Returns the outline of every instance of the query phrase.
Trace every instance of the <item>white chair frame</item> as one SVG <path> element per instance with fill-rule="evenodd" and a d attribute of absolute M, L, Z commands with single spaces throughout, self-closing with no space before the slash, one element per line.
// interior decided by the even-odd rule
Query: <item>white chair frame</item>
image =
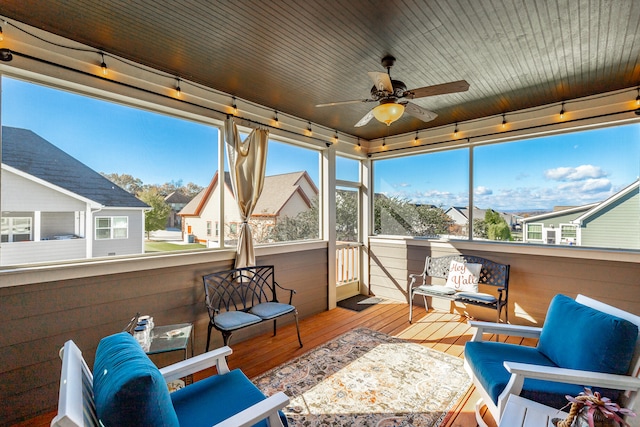
<path fill-rule="evenodd" d="M 58 415 L 51 422 L 51 427 L 69 427 L 100 426 L 96 415 L 92 389 L 93 379 L 92 373 L 83 358 L 80 350 L 73 341 L 69 340 L 60 351 L 62 362 L 58 411 Z M 283 392 L 279 392 L 227 419 L 219 423 L 214 427 L 248 427 L 266 418 L 270 426 L 284 426 L 277 412 L 289 404 L 289 399 Z M 165 380 L 170 381 L 187 376 L 211 367 L 216 366 L 218 375 L 223 375 L 230 372 L 225 358 L 233 352 L 230 347 L 222 347 L 160 369 Z"/>
<path fill-rule="evenodd" d="M 529 378 L 575 384 L 583 384 L 587 383 L 593 386 L 622 390 L 627 390 L 622 397 L 621 405 L 637 413 L 638 399 L 638 393 L 640 389 L 640 333 L 639 331 L 628 375 L 618 375 L 543 366 L 504 361 L 505 369 L 512 375 L 504 391 L 498 396 L 498 403 L 494 404 L 489 394 L 474 375 L 469 364 L 465 361 L 464 365 L 481 397 L 476 404 L 476 420 L 481 427 L 487 427 L 480 413 L 481 407 L 486 406 L 494 419 L 498 424 L 510 394 L 520 395 L 525 378 Z M 470 326 L 475 327 L 476 331 L 471 341 L 483 341 L 483 334 L 502 334 L 521 337 L 539 338 L 542 328 L 538 327 L 522 326 L 499 323 L 476 321 L 469 321 Z M 640 317 L 583 295 L 578 295 L 575 300 L 582 304 L 606 313 L 620 317 L 637 325 L 640 332 Z M 633 420 L 629 418 L 627 422 Z"/>

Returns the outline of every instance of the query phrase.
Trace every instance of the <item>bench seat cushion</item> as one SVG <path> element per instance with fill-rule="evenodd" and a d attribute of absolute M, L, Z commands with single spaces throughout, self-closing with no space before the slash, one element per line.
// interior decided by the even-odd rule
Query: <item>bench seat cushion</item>
<path fill-rule="evenodd" d="M 151 361 L 134 338 L 126 331 L 103 338 L 99 343 L 93 368 L 93 388 L 97 416 L 105 427 L 132 425 L 136 426 L 179 427 L 178 419 L 172 405 L 167 385 L 159 370 Z"/>
<path fill-rule="evenodd" d="M 265 399 L 264 395 L 240 370 L 236 369 L 226 374 L 212 376 L 196 382 L 171 394 L 171 399 L 181 426 L 198 427 L 210 427 L 240 412 L 246 408 Z M 267 421 L 263 420 L 255 425 L 262 427 L 268 427 Z M 286 418 L 280 411 L 280 417 L 284 425 L 288 426 Z"/>
<path fill-rule="evenodd" d="M 217 328 L 227 331 L 231 331 L 261 322 L 261 318 L 253 314 L 247 313 L 240 311 L 230 311 L 218 314 L 214 317 L 214 321 Z"/>
<path fill-rule="evenodd" d="M 439 285 L 423 285 L 418 287 L 414 288 L 413 292 L 417 294 L 424 294 L 445 295 L 452 295 L 456 293 L 455 289 L 451 287 Z"/>
<path fill-rule="evenodd" d="M 468 301 L 473 303 L 494 304 L 498 301 L 496 297 L 490 294 L 477 292 L 459 292 L 457 295 L 457 299 L 463 302 Z"/>
<path fill-rule="evenodd" d="M 255 315 L 264 320 L 272 319 L 295 310 L 294 306 L 287 304 L 280 303 L 274 302 L 264 302 L 256 305 L 249 310 L 251 314 Z"/>
<path fill-rule="evenodd" d="M 554 363 L 533 347 L 497 342 L 481 341 L 483 342 L 468 342 L 465 346 L 465 359 L 484 388 L 489 394 L 495 404 L 499 395 L 505 388 L 511 376 L 502 363 L 508 361 L 555 367 Z M 583 386 L 532 379 L 525 379 L 521 396 L 555 408 L 561 408 L 567 404 L 566 395 L 576 396 L 584 390 Z"/>

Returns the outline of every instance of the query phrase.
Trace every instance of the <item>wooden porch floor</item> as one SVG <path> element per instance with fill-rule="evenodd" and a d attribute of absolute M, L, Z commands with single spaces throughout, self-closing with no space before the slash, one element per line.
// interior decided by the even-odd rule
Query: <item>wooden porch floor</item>
<path fill-rule="evenodd" d="M 421 306 L 414 310 L 414 324 L 408 324 L 408 304 L 386 302 L 375 305 L 361 312 L 338 308 L 309 317 L 300 321 L 300 330 L 305 348 L 299 349 L 294 324 L 278 327 L 278 334 L 275 338 L 269 333 L 238 343 L 230 342 L 234 352 L 229 358 L 228 363 L 231 369 L 241 368 L 250 379 L 310 350 L 352 329 L 359 327 L 366 327 L 438 350 L 459 357 L 463 356 L 465 343 L 471 339 L 473 331 L 467 324 L 467 319 L 455 314 L 432 310 L 427 313 Z M 455 414 L 444 427 L 477 427 L 474 411 L 479 396 L 472 387 L 455 408 Z M 50 413 L 13 426 L 18 427 L 34 426 L 43 427 L 48 426 L 54 414 Z M 523 339 L 504 336 L 500 340 L 520 344 Z M 490 427 L 497 426 L 489 414 L 485 414 L 484 419 Z M 202 376 L 209 374 L 205 372 Z"/>

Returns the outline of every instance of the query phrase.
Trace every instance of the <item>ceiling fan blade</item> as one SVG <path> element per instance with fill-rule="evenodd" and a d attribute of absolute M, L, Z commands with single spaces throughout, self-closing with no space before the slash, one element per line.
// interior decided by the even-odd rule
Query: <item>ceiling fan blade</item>
<path fill-rule="evenodd" d="M 404 112 L 414 117 L 426 122 L 433 120 L 439 115 L 432 111 L 423 108 L 417 105 L 410 102 L 405 103 L 401 103 L 405 106 Z"/>
<path fill-rule="evenodd" d="M 374 100 L 370 99 L 361 99 L 357 100 L 354 100 L 340 101 L 328 103 L 321 104 L 317 104 L 316 107 L 323 107 L 332 106 L 343 105 L 359 103 L 375 102 Z"/>
<path fill-rule="evenodd" d="M 374 118 L 373 110 L 371 110 L 355 124 L 354 127 L 360 127 L 366 125 L 370 120 Z"/>
<path fill-rule="evenodd" d="M 469 87 L 469 83 L 464 80 L 461 80 L 452 82 L 429 86 L 408 90 L 402 95 L 407 98 L 412 99 L 431 96 L 452 93 L 468 91 Z"/>
<path fill-rule="evenodd" d="M 389 93 L 393 93 L 394 92 L 390 77 L 387 73 L 377 72 L 368 72 L 369 76 L 374 83 L 375 87 L 380 91 L 385 91 Z"/>

